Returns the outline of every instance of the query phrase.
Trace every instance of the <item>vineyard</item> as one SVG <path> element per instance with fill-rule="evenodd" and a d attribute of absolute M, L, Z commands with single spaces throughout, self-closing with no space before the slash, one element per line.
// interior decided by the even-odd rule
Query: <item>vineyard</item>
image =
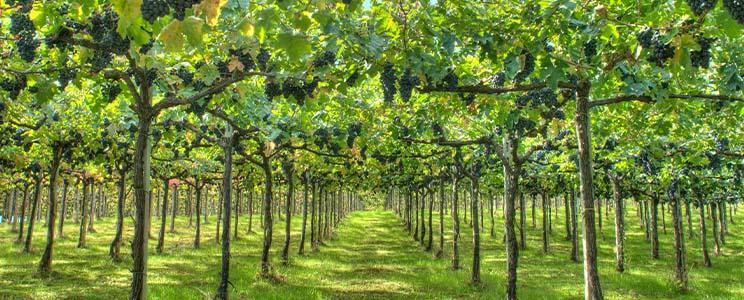
<path fill-rule="evenodd" d="M 0 0 L 0 299 L 578 299 L 744 299 L 744 219 L 737 211 L 744 195 L 744 0 L 523 0 Z"/>

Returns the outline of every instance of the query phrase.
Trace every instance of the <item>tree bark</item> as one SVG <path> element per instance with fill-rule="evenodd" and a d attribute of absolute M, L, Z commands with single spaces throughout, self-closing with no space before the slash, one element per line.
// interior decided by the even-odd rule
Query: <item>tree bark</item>
<path fill-rule="evenodd" d="M 253 185 L 251 184 L 249 189 L 248 192 L 248 216 L 249 218 L 248 223 L 248 227 L 247 231 L 248 233 L 252 233 L 253 232 L 252 228 L 254 207 L 253 200 Z"/>
<path fill-rule="evenodd" d="M 50 176 L 48 192 L 49 192 L 48 196 L 47 219 L 47 239 L 44 252 L 40 261 L 39 270 L 42 273 L 49 273 L 51 271 L 55 233 L 55 222 L 57 211 L 56 203 L 57 191 L 57 180 L 59 173 L 60 160 L 61 160 L 64 148 L 57 146 L 53 146 L 53 152 L 54 150 L 50 171 Z"/>
<path fill-rule="evenodd" d="M 659 250 L 658 227 L 658 208 L 659 200 L 657 196 L 652 196 L 651 220 L 651 231 L 652 253 L 652 259 L 659 259 Z"/>
<path fill-rule="evenodd" d="M 618 178 L 612 176 L 611 178 L 612 182 L 613 196 L 615 204 L 615 244 L 616 262 L 615 269 L 619 272 L 623 273 L 625 269 L 624 258 L 624 238 L 625 234 L 624 229 L 624 205 L 620 190 L 620 183 Z"/>
<path fill-rule="evenodd" d="M 83 182 L 83 188 L 81 200 L 80 211 L 80 219 L 79 236 L 77 248 L 86 248 L 87 221 L 86 214 L 87 200 L 89 192 L 90 180 L 84 177 Z"/>
<path fill-rule="evenodd" d="M 172 194 L 173 192 L 172 198 L 171 215 L 171 219 L 170 224 L 169 233 L 175 233 L 175 220 L 177 215 L 178 209 L 178 193 L 178 185 L 174 183 Z"/>
<path fill-rule="evenodd" d="M 720 235 L 718 221 L 717 210 L 717 206 L 715 202 L 711 202 L 710 205 L 710 209 L 711 213 L 710 214 L 712 218 L 712 228 L 714 240 L 714 255 L 719 257 L 720 253 Z"/>
<path fill-rule="evenodd" d="M 694 232 L 692 224 L 692 219 L 691 214 L 690 203 L 687 201 L 685 201 L 685 211 L 688 228 L 689 236 L 690 239 L 694 238 Z"/>
<path fill-rule="evenodd" d="M 479 192 L 479 182 L 477 176 L 471 176 L 471 201 L 472 199 L 471 207 L 472 211 L 471 215 L 473 232 L 473 257 L 471 279 L 471 284 L 478 284 L 481 282 L 480 275 L 480 225 L 478 224 L 479 208 L 478 200 Z"/>
<path fill-rule="evenodd" d="M 87 230 L 90 233 L 96 233 L 96 231 L 94 227 L 94 217 L 96 213 L 96 192 L 95 186 L 96 188 L 95 182 L 92 182 L 90 186 L 90 205 L 89 212 L 87 216 L 89 219 Z"/>
<path fill-rule="evenodd" d="M 414 193 L 413 210 L 415 218 L 415 226 L 413 230 L 413 237 L 414 241 L 418 241 L 419 239 L 419 205 L 420 199 L 418 190 L 417 189 Z"/>
<path fill-rule="evenodd" d="M 727 233 L 726 219 L 725 212 L 725 201 L 721 201 L 717 206 L 718 206 L 719 222 L 720 227 L 718 231 L 719 233 L 720 245 L 725 245 L 726 244 L 725 237 Z"/>
<path fill-rule="evenodd" d="M 160 255 L 163 251 L 166 223 L 166 217 L 168 214 L 167 205 L 170 186 L 169 188 L 169 179 L 163 179 L 163 190 L 161 212 L 161 221 L 156 249 L 156 253 Z M 175 186 L 174 191 L 175 193 Z"/>
<path fill-rule="evenodd" d="M 215 299 L 228 299 L 229 295 L 227 289 L 229 284 L 230 250 L 230 231 L 231 195 L 232 189 L 231 185 L 232 181 L 233 145 L 235 142 L 233 130 L 229 124 L 226 124 L 226 129 L 223 141 L 224 160 L 223 181 L 223 206 L 222 210 L 224 214 L 222 217 L 223 224 L 221 272 L 221 279 L 215 295 Z"/>
<path fill-rule="evenodd" d="M 526 250 L 526 215 L 525 202 L 525 198 L 523 193 L 519 193 L 520 209 L 520 222 L 519 231 L 520 239 L 519 241 L 521 250 Z"/>
<path fill-rule="evenodd" d="M 458 207 L 458 188 L 459 178 L 454 174 L 452 178 L 453 182 L 453 204 L 452 209 L 453 227 L 452 256 L 451 265 L 453 270 L 460 270 L 459 253 L 459 248 L 458 241 L 459 243 L 460 225 Z"/>
<path fill-rule="evenodd" d="M 153 115 L 141 112 L 138 127 L 137 140 L 135 144 L 135 151 L 133 161 L 134 168 L 133 183 L 135 198 L 135 222 L 134 235 L 132 243 L 132 248 L 133 266 L 131 270 L 132 278 L 130 300 L 145 300 L 148 298 L 147 294 L 147 259 L 148 244 L 150 229 L 150 209 L 151 203 L 150 199 L 151 195 L 150 182 L 150 156 L 152 145 L 149 135 Z M 144 104 L 149 105 L 149 100 L 145 98 Z"/>
<path fill-rule="evenodd" d="M 32 245 L 33 229 L 37 213 L 38 205 L 41 197 L 42 181 L 42 174 L 36 174 L 34 180 L 34 193 L 32 205 L 29 217 L 29 222 L 28 224 L 23 253 L 30 253 L 32 249 Z"/>
<path fill-rule="evenodd" d="M 317 230 L 316 232 L 318 218 L 317 209 L 319 199 L 318 188 L 318 183 L 313 179 L 312 186 L 312 193 L 311 214 L 310 231 L 311 249 L 316 252 L 317 248 Z"/>
<path fill-rule="evenodd" d="M 235 208 L 235 221 L 233 231 L 233 237 L 234 241 L 239 239 L 238 229 L 239 225 L 240 209 L 240 205 L 242 201 L 242 188 L 238 187 L 235 192 L 236 192 L 235 199 L 236 199 Z"/>
<path fill-rule="evenodd" d="M 294 175 L 292 163 L 288 161 L 289 166 L 285 166 L 285 170 L 288 188 L 285 206 L 285 237 L 281 256 L 283 264 L 289 264 L 289 251 L 291 235 L 291 215 L 292 217 L 291 203 L 293 198 L 294 188 Z"/>
<path fill-rule="evenodd" d="M 309 186 L 310 182 L 306 173 L 303 177 L 304 178 L 303 191 L 302 217 L 301 231 L 300 240 L 298 248 L 298 254 L 303 256 L 305 247 L 306 237 L 306 231 L 308 211 L 309 191 Z"/>
<path fill-rule="evenodd" d="M 548 223 L 549 222 L 548 200 L 544 191 L 540 193 L 542 202 L 542 231 L 543 253 L 548 253 L 549 244 Z"/>
<path fill-rule="evenodd" d="M 517 299 L 517 271 L 519 251 L 516 234 L 514 229 L 515 217 L 515 206 L 518 193 L 518 188 L 519 170 L 518 166 L 512 166 L 512 171 L 508 172 L 505 167 L 504 173 L 505 177 L 504 183 L 505 227 L 505 241 L 507 261 L 507 280 L 506 299 Z M 508 144 L 505 137 L 505 144 Z M 511 148 L 504 147 L 506 150 Z"/>
<path fill-rule="evenodd" d="M 117 215 L 115 236 L 111 244 L 109 251 L 110 258 L 114 261 L 120 261 L 120 249 L 122 238 L 123 225 L 123 221 L 124 215 L 123 216 L 125 189 L 126 173 L 123 169 L 119 171 L 119 176 L 117 186 L 118 191 L 117 206 Z"/>
<path fill-rule="evenodd" d="M 66 208 L 67 199 L 68 181 L 67 179 L 63 179 L 63 183 L 61 203 L 59 214 L 59 221 L 57 234 L 59 238 L 63 238 L 64 234 L 63 230 L 65 218 L 67 207 Z M 15 195 L 13 201 L 15 204 Z M 14 190 L 14 195 L 15 193 L 15 188 Z M 15 210 L 15 206 L 13 209 Z"/>
<path fill-rule="evenodd" d="M 271 209 L 272 208 L 273 186 L 273 182 L 271 164 L 270 158 L 264 156 L 262 159 L 262 166 L 265 176 L 265 182 L 264 201 L 262 211 L 264 222 L 264 233 L 262 249 L 261 264 L 261 268 L 260 275 L 263 277 L 269 277 L 271 269 L 269 257 L 273 233 L 273 221 Z"/>
<path fill-rule="evenodd" d="M 709 254 L 707 246 L 707 234 L 705 218 L 705 205 L 700 198 L 698 207 L 699 205 L 700 229 L 701 247 L 702 249 L 704 264 L 705 267 L 711 267 L 712 265 Z"/>
<path fill-rule="evenodd" d="M 679 287 L 683 289 L 687 289 L 688 283 L 687 272 L 685 263 L 686 257 L 686 253 L 684 237 L 684 228 L 682 218 L 682 212 L 680 200 L 676 195 L 673 188 L 669 188 L 668 194 L 672 207 L 673 226 L 675 250 L 675 278 Z"/>
<path fill-rule="evenodd" d="M 220 230 L 222 222 L 222 216 L 223 214 L 222 209 L 224 204 L 224 200 L 223 196 L 224 194 L 224 190 L 223 192 L 224 187 L 218 186 L 219 197 L 217 217 L 216 224 L 216 231 L 215 240 L 217 244 L 220 244 Z"/>
<path fill-rule="evenodd" d="M 565 240 L 568 241 L 572 240 L 572 230 L 571 217 L 570 206 L 567 193 L 563 193 L 564 206 L 565 214 L 564 212 L 565 218 L 565 227 L 566 233 Z"/>
<path fill-rule="evenodd" d="M 24 227 L 24 222 L 26 218 L 26 208 L 28 200 L 28 195 L 29 183 L 25 181 L 24 180 L 24 185 L 23 198 L 20 209 L 19 228 L 18 236 L 16 240 L 16 243 L 20 243 L 23 241 Z"/>
<path fill-rule="evenodd" d="M 443 254 L 444 248 L 444 214 L 445 214 L 444 209 L 446 207 L 445 202 L 446 202 L 445 195 L 444 186 L 445 184 L 443 179 L 439 184 L 439 242 L 439 248 L 434 257 L 440 258 Z"/>
<path fill-rule="evenodd" d="M 578 212 L 577 200 L 575 196 L 574 184 L 572 183 L 569 191 L 570 195 L 571 222 L 571 239 L 572 243 L 571 254 L 571 261 L 578 263 L 578 224 L 577 220 Z"/>
<path fill-rule="evenodd" d="M 593 177 L 591 145 L 589 119 L 588 103 L 590 84 L 585 80 L 580 82 L 577 93 L 575 120 L 579 159 L 580 192 L 583 205 L 583 242 L 584 264 L 585 299 L 604 299 L 600 283 L 597 264 L 597 255 L 594 202 L 593 195 Z"/>
<path fill-rule="evenodd" d="M 196 250 L 200 248 L 201 220 L 201 205 L 202 191 L 203 187 L 201 186 L 198 177 L 195 183 L 196 183 L 195 193 L 196 199 L 195 198 L 196 204 L 196 223 L 195 236 L 193 246 Z"/>
<path fill-rule="evenodd" d="M 434 194 L 434 190 L 432 189 L 429 194 L 429 198 L 428 231 L 428 240 L 427 245 L 425 249 L 427 251 L 431 251 L 433 246 L 433 216 Z"/>
<path fill-rule="evenodd" d="M 11 232 L 14 233 L 18 231 L 17 229 L 18 217 L 17 209 L 17 205 L 16 201 L 17 201 L 18 188 L 16 187 L 14 188 L 13 188 L 11 204 L 10 218 L 9 221 L 10 222 L 12 226 L 11 228 Z"/>
<path fill-rule="evenodd" d="M 422 247 L 424 244 L 426 232 L 425 212 L 426 204 L 426 194 L 425 189 L 424 187 L 424 192 L 420 193 L 419 197 L 420 213 L 421 225 L 420 227 L 419 242 Z"/>

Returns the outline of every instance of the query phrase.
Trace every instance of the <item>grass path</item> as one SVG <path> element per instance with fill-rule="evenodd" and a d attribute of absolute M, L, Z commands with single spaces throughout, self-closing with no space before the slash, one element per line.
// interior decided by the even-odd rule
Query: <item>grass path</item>
<path fill-rule="evenodd" d="M 301 218 L 294 216 L 293 223 L 290 265 L 283 265 L 278 261 L 283 240 L 283 224 L 280 219 L 275 226 L 271 257 L 279 282 L 257 279 L 261 245 L 261 229 L 254 218 L 254 233 L 247 233 L 247 218 L 242 215 L 239 227 L 240 239 L 232 241 L 231 278 L 233 299 L 500 299 L 504 298 L 505 257 L 502 239 L 503 221 L 497 217 L 494 236 L 489 235 L 490 219 L 486 217 L 486 229 L 482 235 L 482 286 L 468 285 L 472 253 L 472 229 L 463 221 L 461 228 L 461 271 L 450 270 L 451 225 L 446 217 L 444 258 L 435 259 L 407 234 L 399 219 L 391 212 L 375 210 L 353 213 L 340 224 L 333 239 L 329 240 L 316 252 L 309 251 L 303 256 L 297 255 Z M 108 247 L 114 232 L 113 218 L 96 221 L 97 233 L 88 233 L 88 249 L 76 249 L 77 225 L 70 223 L 65 227 L 65 236 L 56 242 L 53 268 L 56 272 L 50 277 L 41 277 L 35 272 L 43 248 L 45 228 L 38 223 L 35 229 L 34 250 L 31 254 L 21 254 L 22 245 L 13 243 L 15 236 L 6 224 L 0 225 L 0 299 L 126 299 L 129 291 L 130 267 L 131 218 L 126 219 L 122 252 L 123 262 L 115 263 L 107 259 Z M 670 227 L 667 234 L 660 232 L 660 260 L 650 260 L 650 247 L 638 225 L 635 210 L 627 213 L 626 272 L 621 274 L 614 271 L 612 218 L 605 219 L 604 238 L 599 239 L 599 268 L 606 299 L 744 299 L 744 238 L 744 219 L 738 216 L 721 256 L 713 258 L 713 268 L 702 268 L 698 239 L 687 239 L 687 258 L 691 290 L 682 293 L 673 286 L 673 241 Z M 180 217 L 176 221 L 177 233 L 167 233 L 164 255 L 154 254 L 155 240 L 150 240 L 149 289 L 151 299 L 211 299 L 219 280 L 220 248 L 215 241 L 215 219 L 203 227 L 202 249 L 192 249 L 193 231 L 186 218 Z M 521 299 L 583 299 L 582 265 L 568 260 L 570 245 L 565 239 L 562 214 L 554 220 L 549 253 L 541 253 L 540 211 L 534 229 L 527 214 L 527 250 L 520 251 L 518 291 Z M 438 217 L 434 214 L 435 246 L 437 242 Z"/>

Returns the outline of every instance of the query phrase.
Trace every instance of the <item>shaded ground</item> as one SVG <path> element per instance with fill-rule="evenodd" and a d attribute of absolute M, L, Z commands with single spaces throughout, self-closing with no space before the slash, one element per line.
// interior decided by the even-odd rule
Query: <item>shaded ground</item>
<path fill-rule="evenodd" d="M 231 274 L 233 299 L 499 299 L 504 297 L 505 263 L 501 219 L 497 217 L 494 237 L 489 236 L 490 220 L 486 215 L 486 228 L 483 238 L 482 286 L 472 286 L 468 284 L 471 249 L 471 228 L 462 223 L 461 250 L 462 271 L 449 270 L 450 241 L 449 237 L 450 223 L 446 224 L 446 241 L 445 258 L 436 260 L 408 236 L 397 217 L 390 212 L 368 211 L 352 214 L 337 230 L 335 239 L 327 242 L 318 252 L 310 252 L 304 256 L 296 256 L 300 218 L 293 219 L 292 254 L 290 265 L 281 266 L 277 258 L 281 249 L 283 225 L 276 224 L 272 256 L 276 272 L 282 279 L 278 282 L 257 279 L 261 241 L 259 233 L 247 234 L 247 217 L 242 217 L 240 223 L 240 239 L 233 242 Z M 77 224 L 68 223 L 65 230 L 66 236 L 57 242 L 53 267 L 56 271 L 50 278 L 42 278 L 35 272 L 45 239 L 43 226 L 36 224 L 33 254 L 20 254 L 23 245 L 14 244 L 15 235 L 9 232 L 10 226 L 0 224 L 0 299 L 122 299 L 128 297 L 131 227 L 126 227 L 122 253 L 125 260 L 119 264 L 108 260 L 108 245 L 113 235 L 113 219 L 96 222 L 97 233 L 89 233 L 88 249 L 77 249 Z M 661 234 L 661 260 L 650 260 L 650 247 L 638 225 L 635 211 L 627 214 L 626 273 L 620 275 L 614 271 L 612 215 L 604 220 L 604 239 L 600 241 L 600 274 L 607 299 L 667 299 L 672 298 L 695 299 L 744 299 L 744 243 L 741 237 L 743 219 L 739 216 L 732 226 L 721 257 L 712 257 L 714 268 L 707 269 L 702 266 L 698 239 L 688 239 L 688 263 L 691 289 L 681 293 L 672 285 L 673 263 L 671 217 L 667 215 L 668 234 Z M 211 299 L 219 277 L 220 250 L 214 239 L 215 233 L 214 218 L 210 217 L 211 223 L 203 228 L 202 249 L 192 250 L 193 231 L 185 218 L 177 219 L 177 232 L 166 236 L 165 255 L 154 255 L 155 240 L 150 240 L 151 252 L 149 270 L 150 296 L 154 299 Z M 528 211 L 528 249 L 520 254 L 519 294 L 522 299 L 577 299 L 583 297 L 583 281 L 581 264 L 571 263 L 568 259 L 570 244 L 564 239 L 563 214 L 554 219 L 550 253 L 544 254 L 540 248 L 540 228 L 541 214 L 538 210 L 537 228 L 532 228 Z M 435 213 L 435 246 L 437 242 L 437 218 Z M 254 219 L 254 231 L 260 231 L 258 221 Z M 132 219 L 127 219 L 124 226 L 131 226 Z"/>

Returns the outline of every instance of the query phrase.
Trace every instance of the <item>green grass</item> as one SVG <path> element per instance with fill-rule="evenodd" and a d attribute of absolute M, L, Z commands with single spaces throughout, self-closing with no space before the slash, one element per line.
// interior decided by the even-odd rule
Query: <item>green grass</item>
<path fill-rule="evenodd" d="M 496 220 L 496 237 L 490 237 L 487 230 L 482 239 L 482 286 L 468 285 L 472 235 L 470 226 L 462 224 L 461 251 L 462 270 L 450 271 L 450 223 L 446 226 L 447 239 L 444 259 L 434 259 L 407 235 L 399 220 L 390 211 L 353 212 L 338 228 L 335 239 L 327 242 L 319 251 L 300 256 L 296 255 L 300 218 L 294 218 L 291 264 L 280 266 L 278 258 L 283 238 L 283 225 L 276 224 L 272 256 L 276 271 L 282 279 L 277 282 L 256 278 L 259 265 L 261 233 L 246 234 L 247 217 L 241 218 L 240 239 L 232 244 L 231 277 L 233 299 L 496 299 L 504 297 L 505 261 L 501 219 Z M 667 234 L 660 234 L 660 260 L 650 259 L 650 244 L 646 242 L 634 211 L 627 213 L 626 272 L 621 274 L 614 272 L 614 233 L 612 217 L 605 219 L 604 238 L 599 240 L 600 254 L 599 268 L 606 299 L 744 299 L 744 244 L 741 238 L 743 220 L 740 215 L 730 227 L 730 234 L 720 257 L 713 256 L 713 268 L 702 267 L 698 238 L 686 241 L 690 286 L 689 291 L 679 291 L 673 284 L 673 242 L 669 214 Z M 97 233 L 88 234 L 88 249 L 76 249 L 77 226 L 67 223 L 64 237 L 56 243 L 52 277 L 41 277 L 36 271 L 45 238 L 43 225 L 37 223 L 33 254 L 21 254 L 22 245 L 16 244 L 7 224 L 0 226 L 0 299 L 125 299 L 128 295 L 130 257 L 131 227 L 126 228 L 122 253 L 124 261 L 116 264 L 108 259 L 108 246 L 113 234 L 113 218 L 96 222 Z M 192 250 L 193 228 L 188 228 L 186 218 L 177 219 L 177 234 L 167 234 L 164 255 L 154 255 L 155 240 L 150 240 L 149 291 L 151 299 L 211 299 L 219 279 L 220 249 L 214 240 L 215 228 L 214 218 L 210 217 L 211 223 L 203 228 L 202 249 Z M 564 238 L 563 216 L 553 220 L 553 232 L 549 254 L 543 254 L 541 248 L 540 213 L 538 212 L 537 228 L 532 228 L 528 210 L 528 249 L 519 254 L 518 293 L 521 299 L 583 299 L 583 276 L 581 265 L 569 261 L 570 244 Z M 131 226 L 132 219 L 126 219 L 125 226 Z M 486 217 L 486 229 L 491 221 Z M 708 238 L 712 256 L 712 241 Z"/>

